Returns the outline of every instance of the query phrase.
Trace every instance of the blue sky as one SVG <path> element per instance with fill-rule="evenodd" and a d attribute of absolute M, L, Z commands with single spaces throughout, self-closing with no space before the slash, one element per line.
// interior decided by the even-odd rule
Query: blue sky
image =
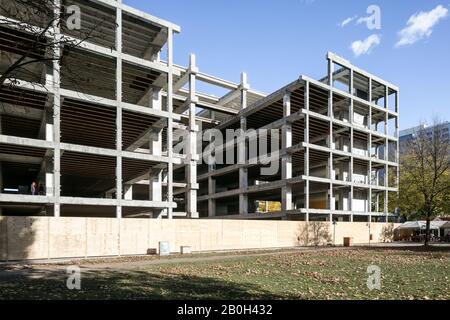
<path fill-rule="evenodd" d="M 317 79 L 326 74 L 326 52 L 331 51 L 349 60 L 354 64 L 400 87 L 401 110 L 400 123 L 402 129 L 417 125 L 424 120 L 431 123 L 434 116 L 450 121 L 450 0 L 418 0 L 370 0 L 199 0 L 123 0 L 126 4 L 180 25 L 183 31 L 175 37 L 175 63 L 187 65 L 189 53 L 195 53 L 200 70 L 238 83 L 241 70 L 247 72 L 252 88 L 268 93 L 272 92 L 304 74 Z M 381 30 L 370 30 L 365 23 L 357 23 L 358 19 L 369 16 L 366 11 L 369 5 L 378 5 L 381 10 Z M 356 41 L 361 41 L 360 50 L 357 57 L 350 46 Z M 409 26 L 403 33 L 403 45 L 395 46 L 402 39 L 399 32 Z M 343 27 L 339 25 L 348 18 L 355 18 Z M 370 51 L 364 52 L 371 43 Z M 414 14 L 416 17 L 406 24 Z M 202 87 L 206 92 L 210 88 Z"/>

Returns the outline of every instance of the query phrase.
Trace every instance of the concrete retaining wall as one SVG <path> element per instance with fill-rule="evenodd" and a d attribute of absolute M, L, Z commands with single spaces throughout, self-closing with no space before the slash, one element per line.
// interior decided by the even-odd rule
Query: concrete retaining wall
<path fill-rule="evenodd" d="M 335 227 L 329 223 L 321 222 L 273 221 L 231 220 L 176 220 L 130 219 L 77 218 L 31 217 L 0 217 L 0 260 L 14 260 L 83 257 L 130 255 L 146 254 L 149 248 L 158 248 L 158 241 L 169 241 L 172 252 L 180 252 L 180 246 L 191 246 L 193 251 L 236 250 L 245 249 L 292 247 L 306 245 L 325 245 L 332 242 L 335 233 L 336 244 L 343 244 L 343 237 L 353 237 L 354 243 L 367 243 L 369 239 L 369 228 L 367 223 L 357 223 L 339 222 Z M 373 236 L 373 242 L 392 241 L 392 231 L 396 225 L 381 223 L 371 223 L 370 232 Z"/>

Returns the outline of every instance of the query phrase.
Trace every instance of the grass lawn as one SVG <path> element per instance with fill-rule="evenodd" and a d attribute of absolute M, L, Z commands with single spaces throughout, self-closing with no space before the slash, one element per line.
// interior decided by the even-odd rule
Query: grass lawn
<path fill-rule="evenodd" d="M 128 268 L 123 262 L 121 268 L 95 270 L 94 265 L 82 264 L 81 291 L 67 290 L 65 269 L 60 267 L 45 271 L 40 278 L 34 279 L 26 274 L 17 274 L 10 270 L 0 270 L 0 299 L 52 299 L 56 298 L 69 299 L 253 299 L 450 299 L 450 251 L 425 252 L 414 250 L 384 249 L 362 249 L 282 253 L 259 256 L 236 256 L 227 259 L 219 257 L 215 260 L 203 261 L 201 257 L 195 262 L 172 262 L 164 264 L 141 264 Z M 381 290 L 367 290 L 367 268 L 370 264 L 381 267 Z"/>

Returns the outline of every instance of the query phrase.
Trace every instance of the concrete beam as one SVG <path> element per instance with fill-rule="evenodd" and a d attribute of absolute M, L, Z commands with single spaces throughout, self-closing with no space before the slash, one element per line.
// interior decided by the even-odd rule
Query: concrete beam
<path fill-rule="evenodd" d="M 226 89 L 233 90 L 235 90 L 240 86 L 236 84 L 226 80 L 224 80 L 214 76 L 199 72 L 197 75 L 197 79 L 200 81 L 210 84 L 219 86 Z"/>
<path fill-rule="evenodd" d="M 371 78 L 378 82 L 395 90 L 398 91 L 399 88 L 393 84 L 390 83 L 380 78 L 351 64 L 349 61 L 331 52 L 327 52 L 327 59 L 328 59 L 341 65 L 346 68 L 351 69 L 369 78 Z"/>
<path fill-rule="evenodd" d="M 41 164 L 43 159 L 38 157 L 27 156 L 23 155 L 17 155 L 0 153 L 0 162 L 12 162 L 16 163 L 33 164 Z"/>
<path fill-rule="evenodd" d="M 225 198 L 235 196 L 239 196 L 245 192 L 244 189 L 232 189 L 234 190 L 230 190 L 222 192 L 216 193 L 210 196 L 208 195 L 198 197 L 197 200 L 198 202 L 210 200 L 208 199 L 214 199 Z"/>
<path fill-rule="evenodd" d="M 81 93 L 71 90 L 65 89 L 61 89 L 61 94 L 62 96 L 90 103 L 97 104 L 109 107 L 118 107 L 118 101 L 105 98 L 87 94 Z M 124 102 L 120 102 L 123 110 L 152 116 L 164 118 L 170 117 L 168 112 L 151 108 Z M 172 118 L 175 120 L 179 120 L 181 119 L 180 115 L 176 114 L 172 114 Z"/>
<path fill-rule="evenodd" d="M 138 207 L 157 208 L 168 208 L 166 207 L 176 208 L 177 207 L 176 203 L 170 203 L 166 201 L 151 201 L 129 200 L 122 200 L 102 198 L 93 198 L 71 197 L 61 197 L 60 202 L 61 204 L 72 205 L 112 206 Z M 39 197 L 38 195 L 33 197 Z M 47 196 L 42 198 L 48 198 Z"/>
<path fill-rule="evenodd" d="M 253 185 L 248 187 L 247 189 L 247 193 L 256 193 L 260 192 L 273 190 L 283 188 L 286 184 L 286 180 L 277 180 L 279 181 L 274 181 L 257 185 Z"/>
<path fill-rule="evenodd" d="M 323 89 L 328 91 L 330 90 L 338 93 L 346 98 L 352 99 L 364 105 L 371 106 L 375 110 L 385 113 L 386 112 L 390 115 L 397 117 L 398 115 L 397 113 L 387 109 L 381 107 L 373 103 L 353 95 L 347 92 L 329 86 L 329 85 L 311 78 L 307 76 L 303 75 L 300 78 L 301 80 L 310 82 L 310 83 Z"/>
<path fill-rule="evenodd" d="M 224 106 L 232 101 L 239 99 L 240 99 L 241 95 L 241 90 L 238 88 L 224 96 L 219 100 L 218 105 Z"/>
<path fill-rule="evenodd" d="M 189 82 L 190 77 L 191 73 L 190 69 L 188 69 L 179 80 L 175 83 L 173 89 L 175 94 L 176 93 L 183 87 L 183 86 Z"/>
<path fill-rule="evenodd" d="M 109 5 L 112 5 L 121 9 L 127 13 L 131 14 L 138 18 L 158 25 L 170 29 L 174 32 L 179 33 L 181 32 L 181 27 L 173 23 L 151 15 L 145 12 L 139 10 L 130 6 L 110 0 L 96 0 L 102 2 L 103 2 Z"/>
<path fill-rule="evenodd" d="M 236 115 L 240 112 L 237 110 L 232 108 L 226 107 L 222 105 L 218 104 L 210 103 L 204 101 L 198 100 L 197 105 L 202 108 L 204 109 L 216 111 L 221 113 L 233 115 Z"/>
<path fill-rule="evenodd" d="M 35 195 L 9 194 L 0 194 L 0 202 L 18 203 L 33 204 L 52 204 L 55 202 L 55 198 L 53 197 Z"/>
<path fill-rule="evenodd" d="M 130 159 L 141 160 L 152 162 L 160 162 L 167 163 L 171 160 L 165 156 L 159 156 L 148 154 L 140 153 L 125 151 L 121 151 L 103 148 L 94 147 L 90 146 L 79 145 L 64 143 L 60 143 L 61 150 L 82 153 L 99 155 L 115 157 L 119 156 Z M 38 146 L 43 146 L 49 145 L 48 148 L 50 148 L 54 144 L 44 141 L 36 140 L 40 142 Z M 175 158 L 171 161 L 177 164 L 181 164 L 181 159 Z M 0 144 L 2 141 L 2 136 L 0 136 Z M 20 139 L 25 139 L 27 138 L 17 138 Z M 11 141 L 8 138 L 7 141 Z M 29 140 L 35 140 L 33 139 L 27 139 Z"/>

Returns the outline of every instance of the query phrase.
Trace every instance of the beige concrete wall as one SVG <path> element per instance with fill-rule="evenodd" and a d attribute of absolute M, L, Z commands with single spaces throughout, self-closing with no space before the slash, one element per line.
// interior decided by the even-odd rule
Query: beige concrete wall
<path fill-rule="evenodd" d="M 146 254 L 148 249 L 158 247 L 159 241 L 168 241 L 172 252 L 180 252 L 180 246 L 191 246 L 193 251 L 238 250 L 247 249 L 292 247 L 306 245 L 324 245 L 332 243 L 335 235 L 336 244 L 343 244 L 343 237 L 352 237 L 354 243 L 369 243 L 369 224 L 365 223 L 357 223 L 339 222 L 334 226 L 327 222 L 276 221 L 230 220 L 165 220 L 143 219 L 74 218 L 32 217 L 0 217 L 0 260 L 13 260 L 82 257 L 86 257 Z M 392 237 L 392 229 L 398 225 L 379 223 L 371 223 L 370 230 L 374 242 L 390 241 Z"/>
<path fill-rule="evenodd" d="M 338 222 L 336 226 L 336 244 L 343 244 L 343 237 L 352 237 L 354 243 L 369 243 L 369 223 L 360 222 L 352 223 Z M 401 224 L 371 223 L 370 226 L 370 232 L 373 236 L 373 242 L 388 242 L 392 241 L 393 237 L 393 229 Z M 330 230 L 333 234 L 334 232 L 332 224 L 330 227 Z"/>
<path fill-rule="evenodd" d="M 86 256 L 113 256 L 119 254 L 119 219 L 103 218 L 87 218 L 87 244 Z"/>
<path fill-rule="evenodd" d="M 6 248 L 8 260 L 37 259 L 49 257 L 49 223 L 50 219 L 46 217 L 4 217 L 6 224 L 7 232 L 6 243 L 0 247 Z"/>
<path fill-rule="evenodd" d="M 70 217 L 71 218 L 47 218 L 49 222 L 48 226 L 49 234 L 49 252 L 50 258 L 82 257 L 86 256 L 87 232 L 87 220 L 83 219 Z"/>

